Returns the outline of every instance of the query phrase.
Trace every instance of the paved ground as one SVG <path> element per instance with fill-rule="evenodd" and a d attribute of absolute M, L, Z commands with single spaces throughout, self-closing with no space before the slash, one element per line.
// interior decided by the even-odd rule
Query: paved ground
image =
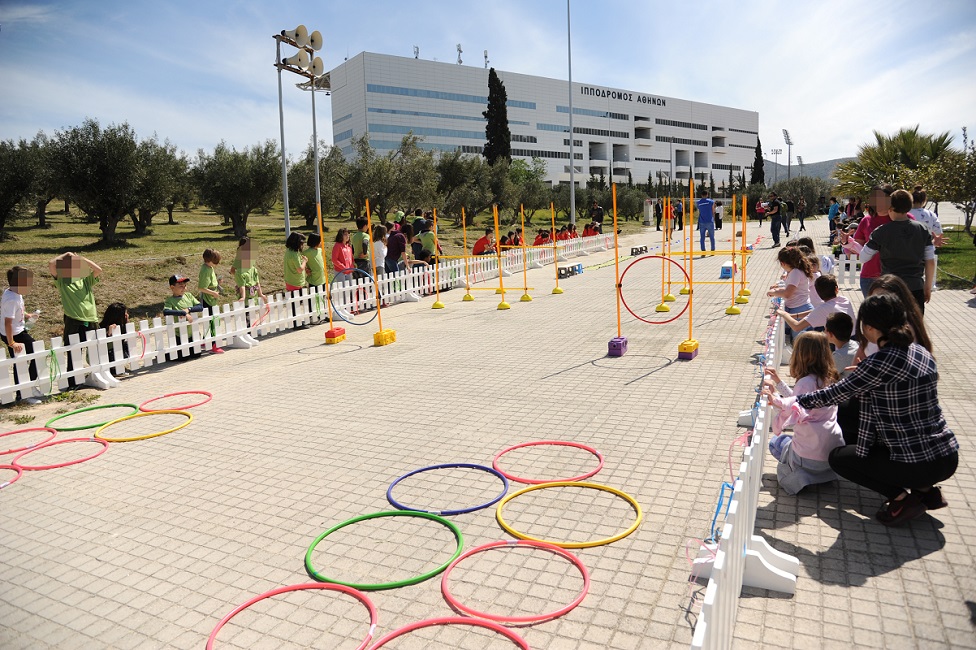
<path fill-rule="evenodd" d="M 620 359 L 605 357 L 607 341 L 616 334 L 612 264 L 564 281 L 565 294 L 553 297 L 551 269 L 529 273 L 534 302 L 518 303 L 519 291 L 508 294 L 513 309 L 500 313 L 494 293 L 482 291 L 468 304 L 457 290 L 443 295 L 447 309 L 433 312 L 430 299 L 384 311 L 384 325 L 398 331 L 397 344 L 371 348 L 371 327 L 350 328 L 346 343 L 325 347 L 322 326 L 266 338 L 256 350 L 230 352 L 133 377 L 99 401 L 137 402 L 171 391 L 204 389 L 215 395 L 188 427 L 157 439 L 115 444 L 98 459 L 58 470 L 33 472 L 0 493 L 0 648 L 201 648 L 220 617 L 253 595 L 283 585 L 309 582 L 302 560 L 314 537 L 347 518 L 391 509 L 384 495 L 391 482 L 412 469 L 450 461 L 490 465 L 494 454 L 511 445 L 546 438 L 590 444 L 604 454 L 606 467 L 591 480 L 625 491 L 639 501 L 646 519 L 635 533 L 613 544 L 576 551 L 591 573 L 590 593 L 579 607 L 559 619 L 518 629 L 532 647 L 556 649 L 688 647 L 692 632 L 685 542 L 707 534 L 721 482 L 726 479 L 736 414 L 755 399 L 755 355 L 769 309 L 762 290 L 776 274 L 767 236 L 749 268 L 756 292 L 740 316 L 725 316 L 728 286 L 704 285 L 696 292 L 695 331 L 702 353 L 692 362 L 676 362 L 677 345 L 687 336 L 687 319 L 658 327 L 623 318 L 630 351 Z M 802 570 L 794 598 L 747 592 L 739 611 L 736 647 L 976 647 L 972 617 L 976 593 L 973 443 L 974 305 L 963 292 L 937 292 L 927 316 L 940 361 L 942 406 L 962 445 L 961 467 L 943 489 L 951 506 L 900 530 L 887 530 L 870 519 L 881 498 L 848 484 L 830 485 L 793 498 L 778 492 L 771 463 L 758 525 L 776 548 L 799 556 Z M 329 577 L 356 582 L 387 582 L 415 576 L 445 561 L 456 547 L 451 531 L 424 519 L 399 517 L 368 520 L 333 533 L 312 554 L 314 566 Z M 583 582 L 569 563 L 542 552 L 507 549 L 477 555 L 452 574 L 451 589 L 467 605 L 514 615 L 545 612 L 573 600 Z M 220 647 L 355 647 L 366 631 L 366 611 L 348 598 L 319 590 L 266 600 L 231 622 L 220 634 Z M 508 523 L 537 537 L 580 541 L 608 537 L 630 526 L 634 512 L 621 499 L 602 491 L 548 488 L 514 499 L 504 510 Z M 403 503 L 439 511 L 484 503 L 500 491 L 498 480 L 475 470 L 441 470 L 405 479 L 393 495 Z M 413 621 L 452 614 L 436 580 L 370 594 L 379 612 L 377 636 Z M 510 453 L 503 460 L 508 471 L 549 478 L 584 471 L 594 465 L 586 451 L 537 448 Z M 504 641 L 463 628 L 406 636 L 397 647 L 512 647 Z M 468 547 L 507 538 L 488 509 L 453 517 Z M 632 268 L 623 286 L 630 302 L 657 291 L 659 267 Z M 179 416 L 156 416 L 118 426 L 119 437 L 177 425 Z M 32 462 L 56 462 L 95 448 L 89 442 L 37 453 Z M 695 278 L 717 279 L 719 259 L 698 261 Z M 595 268 L 610 259 L 606 254 L 582 260 Z M 626 242 L 656 246 L 655 234 Z M 56 405 L 36 409 L 41 422 Z M 810 228 L 823 241 L 823 221 Z"/>

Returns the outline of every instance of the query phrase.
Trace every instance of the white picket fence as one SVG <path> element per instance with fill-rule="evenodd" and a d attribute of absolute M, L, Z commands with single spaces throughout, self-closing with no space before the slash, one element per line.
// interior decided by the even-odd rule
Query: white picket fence
<path fill-rule="evenodd" d="M 759 401 L 753 432 L 743 454 L 738 476 L 734 482 L 730 502 L 718 542 L 702 547 L 699 559 L 695 561 L 697 576 L 709 579 L 695 629 L 691 648 L 707 650 L 731 648 L 739 599 L 744 585 L 789 594 L 794 594 L 800 560 L 773 549 L 762 536 L 754 534 L 759 491 L 773 415 L 768 399 L 764 397 Z M 784 321 L 777 316 L 765 355 L 766 361 L 772 368 L 778 368 L 783 355 Z"/>
<path fill-rule="evenodd" d="M 328 304 L 324 287 L 311 287 L 298 292 L 270 296 L 267 304 L 245 306 L 244 302 L 222 305 L 194 316 L 192 323 L 169 316 L 127 325 L 125 329 L 109 334 L 103 329 L 88 333 L 86 341 L 73 334 L 66 342 L 60 337 L 35 342 L 32 349 L 11 359 L 5 347 L 0 347 L 0 405 L 14 402 L 19 391 L 22 397 L 49 395 L 68 389 L 70 383 L 108 389 L 120 384 L 112 373 L 135 372 L 209 349 L 213 344 L 229 348 L 250 348 L 257 345 L 261 337 L 327 319 Z M 343 312 L 375 308 L 378 290 L 385 307 L 401 302 L 415 302 L 436 291 L 437 277 L 443 290 L 481 283 L 498 278 L 498 255 L 488 255 L 467 259 L 455 259 L 441 262 L 438 270 L 423 266 L 378 277 L 375 284 L 367 278 L 332 284 L 334 309 Z M 511 249 L 502 255 L 502 271 L 506 276 L 522 272 L 524 258 L 529 269 L 553 264 L 553 249 L 548 248 Z M 558 242 L 560 259 L 606 250 L 612 246 L 612 234 Z M 36 365 L 37 379 L 29 379 L 29 365 L 32 361 Z M 67 370 L 70 357 L 72 370 Z M 515 291 L 517 283 L 509 285 Z"/>
<path fill-rule="evenodd" d="M 860 275 L 861 263 L 857 255 L 849 256 L 843 253 L 837 260 L 837 264 L 832 272 L 836 277 L 838 285 L 841 289 L 852 290 L 860 290 Z"/>

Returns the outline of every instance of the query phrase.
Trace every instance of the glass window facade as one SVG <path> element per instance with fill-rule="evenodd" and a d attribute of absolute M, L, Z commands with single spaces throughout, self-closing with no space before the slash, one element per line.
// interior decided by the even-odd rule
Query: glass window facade
<path fill-rule="evenodd" d="M 379 93 L 450 101 L 477 103 L 487 106 L 488 96 L 480 96 L 429 90 L 372 84 L 367 84 L 367 92 Z M 505 105 L 515 108 L 536 109 L 536 103 L 509 99 Z"/>
<path fill-rule="evenodd" d="M 626 114 L 613 112 L 601 111 L 576 107 L 573 107 L 573 115 L 583 115 L 603 118 L 607 118 L 626 121 L 630 121 L 630 116 Z M 569 113 L 569 108 L 566 106 L 557 106 L 556 109 L 558 113 Z"/>
<path fill-rule="evenodd" d="M 353 134 L 353 129 L 348 129 L 350 130 L 343 131 L 334 135 L 334 142 L 340 142 L 344 140 L 351 139 Z"/>
<path fill-rule="evenodd" d="M 349 113 L 337 119 L 333 120 L 333 125 L 338 124 L 352 117 L 352 113 Z"/>
<path fill-rule="evenodd" d="M 655 139 L 658 142 L 691 145 L 704 147 L 708 147 L 709 143 L 705 141 L 682 138 L 667 136 L 656 136 Z"/>
<path fill-rule="evenodd" d="M 694 123 L 656 118 L 655 123 L 659 125 L 671 126 L 675 127 L 696 129 L 699 130 L 708 130 L 708 126 L 706 125 Z"/>
<path fill-rule="evenodd" d="M 452 129 L 448 129 L 380 124 L 371 123 L 367 125 L 367 131 L 373 133 L 382 133 L 407 134 L 412 132 L 414 135 L 423 136 L 454 138 L 460 138 L 484 140 L 486 134 L 482 131 L 467 131 Z M 455 147 L 449 149 L 453 151 Z"/>

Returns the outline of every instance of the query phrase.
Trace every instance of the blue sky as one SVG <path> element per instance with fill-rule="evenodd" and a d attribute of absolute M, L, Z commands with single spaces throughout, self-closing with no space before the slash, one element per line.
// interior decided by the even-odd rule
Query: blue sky
<path fill-rule="evenodd" d="M 566 5 L 563 0 L 397 1 L 289 3 L 263 1 L 113 0 L 59 2 L 0 0 L 0 139 L 27 137 L 79 124 L 88 116 L 104 123 L 128 121 L 141 137 L 157 133 L 192 155 L 199 148 L 211 149 L 220 139 L 240 148 L 279 135 L 273 33 L 302 23 L 323 33 L 326 70 L 363 50 L 411 57 L 417 44 L 421 58 L 455 62 L 455 44 L 462 43 L 464 64 L 482 67 L 484 49 L 497 69 L 566 79 Z M 877 130 L 889 132 L 918 123 L 925 132 L 949 131 L 961 142 L 960 127 L 966 125 L 976 134 L 976 0 L 942 0 L 924 4 L 902 0 L 750 0 L 685 3 L 632 0 L 573 0 L 573 79 L 578 81 L 759 111 L 763 151 L 784 146 L 781 130 L 788 127 L 795 143 L 792 152 L 810 162 L 850 155 Z M 310 99 L 285 75 L 286 145 L 294 156 L 311 137 Z M 331 105 L 324 95 L 318 103 L 319 138 L 331 143 Z"/>

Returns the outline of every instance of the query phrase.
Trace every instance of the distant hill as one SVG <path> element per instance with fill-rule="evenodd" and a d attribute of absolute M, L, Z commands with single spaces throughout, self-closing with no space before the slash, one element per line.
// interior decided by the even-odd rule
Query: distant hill
<path fill-rule="evenodd" d="M 815 177 L 823 179 L 828 181 L 832 181 L 831 175 L 836 165 L 842 162 L 853 160 L 853 157 L 847 157 L 825 161 L 810 163 L 805 162 L 802 168 L 802 172 L 804 176 Z M 782 180 L 787 178 L 789 171 L 787 165 L 781 164 L 777 165 L 774 161 L 764 159 L 764 171 L 767 184 L 772 184 L 776 180 Z M 800 176 L 800 165 L 794 162 L 792 166 L 792 176 Z"/>

